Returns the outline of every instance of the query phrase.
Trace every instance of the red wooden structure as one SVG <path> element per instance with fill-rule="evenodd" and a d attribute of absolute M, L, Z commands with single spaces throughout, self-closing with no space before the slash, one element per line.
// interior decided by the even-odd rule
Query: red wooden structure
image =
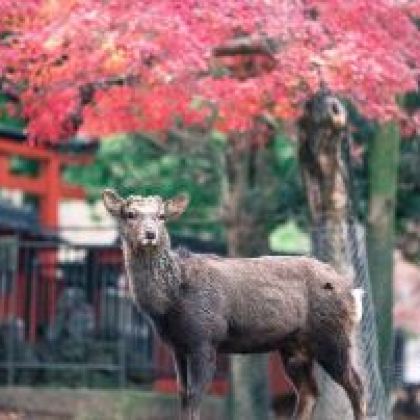
<path fill-rule="evenodd" d="M 39 224 L 46 229 L 57 230 L 59 222 L 58 218 L 59 204 L 62 199 L 83 199 L 85 195 L 83 188 L 69 184 L 63 181 L 61 176 L 63 167 L 67 165 L 85 165 L 92 161 L 92 154 L 78 154 L 64 153 L 47 146 L 34 147 L 25 142 L 26 137 L 23 133 L 12 130 L 1 130 L 0 135 L 0 188 L 16 189 L 36 197 L 38 201 Z M 56 311 L 56 281 L 55 277 L 56 251 L 53 249 L 40 251 L 39 258 L 43 261 L 43 265 L 49 268 L 49 273 L 43 273 L 50 283 L 48 288 L 50 291 L 48 299 L 48 316 L 50 320 L 54 319 Z M 12 157 L 18 157 L 39 163 L 36 176 L 21 175 L 12 173 L 10 169 L 10 163 Z M 32 314 L 29 338 L 32 343 L 36 338 L 36 314 Z"/>
<path fill-rule="evenodd" d="M 66 183 L 61 180 L 61 172 L 64 165 L 82 165 L 91 162 L 91 156 L 83 155 L 69 155 L 45 148 L 33 147 L 23 143 L 19 143 L 8 138 L 0 137 L 0 187 L 4 188 L 21 190 L 22 192 L 29 193 L 38 197 L 39 201 L 39 213 L 41 226 L 54 229 L 58 227 L 58 206 L 61 199 L 66 198 L 80 199 L 85 197 L 83 188 Z M 40 163 L 40 167 L 39 174 L 35 177 L 11 174 L 10 169 L 10 157 L 17 156 L 36 161 Z"/>

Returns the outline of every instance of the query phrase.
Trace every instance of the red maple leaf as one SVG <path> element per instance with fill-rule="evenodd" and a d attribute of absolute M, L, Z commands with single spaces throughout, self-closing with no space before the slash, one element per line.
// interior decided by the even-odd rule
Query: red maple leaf
<path fill-rule="evenodd" d="M 412 17 L 419 12 L 418 1 L 400 0 L 346 0 L 268 1 L 210 0 L 203 2 L 188 0 L 145 0 L 134 2 L 130 0 L 70 0 L 65 2 L 57 0 L 3 0 L 0 5 L 1 58 L 0 78 L 19 87 L 22 107 L 31 136 L 38 139 L 59 140 L 79 130 L 100 135 L 116 131 L 150 130 L 164 131 L 179 119 L 191 124 L 209 120 L 222 130 L 247 130 L 252 126 L 254 118 L 264 112 L 289 121 L 296 119 L 302 102 L 324 82 L 334 91 L 352 101 L 368 117 L 383 120 L 391 118 L 406 118 L 396 104 L 396 96 L 417 88 L 420 64 L 420 36 Z"/>

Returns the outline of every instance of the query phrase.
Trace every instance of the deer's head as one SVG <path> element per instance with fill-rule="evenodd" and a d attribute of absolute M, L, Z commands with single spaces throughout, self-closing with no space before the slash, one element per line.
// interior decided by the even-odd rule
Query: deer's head
<path fill-rule="evenodd" d="M 168 244 L 168 236 L 165 221 L 179 217 L 185 210 L 188 205 L 189 199 L 187 195 L 182 194 L 172 199 L 164 200 L 159 196 L 131 196 L 126 199 L 122 198 L 113 190 L 107 189 L 103 193 L 103 201 L 105 206 L 108 211 L 117 221 L 122 240 L 134 249 L 150 248 L 149 249 L 165 246 Z"/>

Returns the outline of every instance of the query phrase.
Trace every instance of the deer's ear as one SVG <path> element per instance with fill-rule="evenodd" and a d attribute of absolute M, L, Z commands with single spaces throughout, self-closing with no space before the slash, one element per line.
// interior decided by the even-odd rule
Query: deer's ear
<path fill-rule="evenodd" d="M 124 201 L 114 190 L 109 189 L 105 189 L 102 194 L 102 197 L 105 207 L 110 214 L 115 217 L 121 214 L 121 208 Z"/>
<path fill-rule="evenodd" d="M 187 193 L 183 193 L 171 199 L 165 201 L 165 214 L 168 219 L 175 219 L 179 217 L 183 213 L 187 207 L 189 203 L 189 197 Z"/>

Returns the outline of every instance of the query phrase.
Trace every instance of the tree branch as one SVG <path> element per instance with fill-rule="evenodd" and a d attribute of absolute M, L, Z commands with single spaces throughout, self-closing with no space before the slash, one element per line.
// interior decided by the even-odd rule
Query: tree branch
<path fill-rule="evenodd" d="M 139 133 L 136 132 L 131 134 L 131 137 L 135 140 L 140 140 L 145 141 L 147 142 L 157 150 L 164 153 L 167 153 L 171 151 L 170 148 L 167 143 L 165 143 L 152 134 L 140 132 L 142 133 Z"/>
<path fill-rule="evenodd" d="M 139 82 L 140 78 L 138 75 L 129 74 L 125 75 L 112 77 L 83 84 L 78 87 L 79 98 L 77 106 L 66 121 L 70 126 L 72 131 L 76 132 L 79 129 L 83 122 L 83 107 L 93 102 L 95 92 L 98 90 L 104 90 L 109 89 L 115 86 L 133 86 Z M 4 76 L 0 76 L 0 94 L 4 95 L 9 102 L 20 103 L 20 94 L 23 89 L 13 82 L 9 80 Z"/>
<path fill-rule="evenodd" d="M 19 101 L 19 89 L 17 85 L 6 78 L 7 77 L 2 76 L 0 78 L 0 93 L 6 97 L 6 99 L 12 102 L 18 103 Z"/>
<path fill-rule="evenodd" d="M 274 59 L 274 55 L 278 50 L 280 46 L 280 40 L 275 38 L 261 37 L 242 36 L 230 40 L 223 44 L 214 48 L 212 53 L 216 57 L 222 57 L 238 55 L 264 55 Z"/>
<path fill-rule="evenodd" d="M 81 102 L 82 105 L 86 105 L 92 102 L 94 94 L 97 90 L 106 90 L 116 86 L 133 86 L 139 82 L 139 76 L 130 74 L 129 75 L 119 76 L 107 78 L 105 79 L 87 83 L 79 87 L 79 90 Z"/>
<path fill-rule="evenodd" d="M 74 131 L 76 131 L 83 124 L 83 107 L 93 102 L 94 97 L 96 90 L 106 90 L 116 86 L 133 86 L 139 82 L 140 78 L 138 75 L 129 74 L 129 75 L 118 76 L 87 83 L 79 86 L 79 102 L 76 109 L 74 111 L 69 117 L 69 121 Z"/>

